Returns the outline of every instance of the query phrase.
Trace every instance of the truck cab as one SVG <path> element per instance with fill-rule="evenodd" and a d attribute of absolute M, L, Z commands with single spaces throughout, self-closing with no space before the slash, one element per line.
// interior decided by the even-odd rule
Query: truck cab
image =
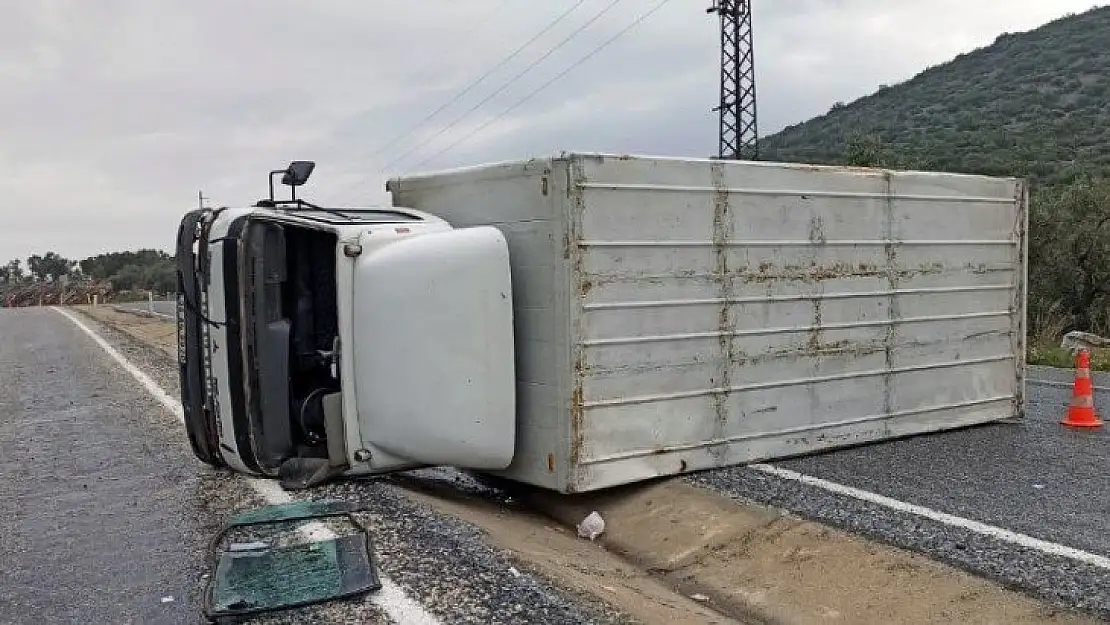
<path fill-rule="evenodd" d="M 502 470 L 513 461 L 515 434 L 515 391 L 512 296 L 507 242 L 494 227 L 455 228 L 435 215 L 404 208 L 341 208 L 321 206 L 297 199 L 294 191 L 307 180 L 313 163 L 298 160 L 285 170 L 271 172 L 270 196 L 249 207 L 192 210 L 182 217 L 177 240 L 179 368 L 186 429 L 194 454 L 206 464 L 304 486 L 342 475 L 383 473 L 425 466 L 448 465 L 479 470 Z M 293 191 L 291 200 L 274 200 L 273 177 L 280 174 Z"/>

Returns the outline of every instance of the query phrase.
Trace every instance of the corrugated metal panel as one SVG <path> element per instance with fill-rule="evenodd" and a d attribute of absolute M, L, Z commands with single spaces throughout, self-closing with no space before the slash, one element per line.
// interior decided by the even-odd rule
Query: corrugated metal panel
<path fill-rule="evenodd" d="M 1020 403 L 1020 351 L 1024 311 L 1024 187 L 1019 181 L 978 177 L 749 163 L 581 157 L 574 164 L 571 194 L 577 291 L 581 296 L 574 349 L 578 384 L 572 456 L 580 467 L 569 488 L 584 490 L 676 472 L 811 451 L 827 447 L 1010 417 Z"/>
<path fill-rule="evenodd" d="M 1010 417 L 1020 410 L 1024 342 L 1026 193 L 1022 182 L 1007 179 L 777 164 L 576 155 L 493 165 L 391 181 L 395 204 L 427 210 L 458 226 L 495 224 L 505 232 L 510 246 L 515 301 L 518 396 L 518 454 L 505 477 L 563 491 L 584 491 L 702 468 L 728 465 Z"/>

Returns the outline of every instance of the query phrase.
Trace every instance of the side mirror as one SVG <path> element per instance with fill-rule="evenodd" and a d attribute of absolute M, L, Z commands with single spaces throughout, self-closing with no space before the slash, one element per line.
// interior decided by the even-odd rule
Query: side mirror
<path fill-rule="evenodd" d="M 307 181 L 314 169 L 315 165 L 314 161 L 292 161 L 285 171 L 281 181 L 282 184 L 294 187 L 304 185 Z"/>

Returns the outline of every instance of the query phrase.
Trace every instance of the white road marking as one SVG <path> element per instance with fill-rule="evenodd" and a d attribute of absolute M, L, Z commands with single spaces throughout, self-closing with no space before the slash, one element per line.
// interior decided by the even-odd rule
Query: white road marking
<path fill-rule="evenodd" d="M 395 622 L 401 625 L 441 625 L 440 621 L 426 611 L 422 605 L 405 594 L 404 590 L 391 580 L 379 573 L 381 589 L 369 597 L 370 601 L 379 607 Z M 61 308 L 53 307 L 55 311 L 66 317 L 91 338 L 113 359 L 134 378 L 160 403 L 175 416 L 178 421 L 184 422 L 183 408 L 180 402 L 164 390 L 154 381 L 109 344 L 106 340 L 73 314 Z M 244 478 L 261 498 L 271 505 L 287 503 L 294 500 L 273 481 L 254 478 Z M 335 534 L 319 523 L 309 523 L 301 526 L 301 532 L 310 539 L 323 540 L 334 538 Z"/>
<path fill-rule="evenodd" d="M 184 422 L 183 408 L 180 402 L 162 389 L 157 383 L 129 361 L 105 340 L 74 315 L 64 309 L 53 307 L 55 311 L 66 317 L 90 337 L 110 356 L 145 388 L 160 403 L 175 416 L 178 421 Z"/>
<path fill-rule="evenodd" d="M 752 464 L 749 468 L 771 475 L 885 507 L 896 511 L 917 515 L 949 526 L 962 528 L 979 534 L 1051 555 L 1064 557 L 1079 562 L 1110 570 L 1110 557 L 1108 557 L 1040 539 L 998 527 L 949 514 L 852 487 L 767 464 Z"/>

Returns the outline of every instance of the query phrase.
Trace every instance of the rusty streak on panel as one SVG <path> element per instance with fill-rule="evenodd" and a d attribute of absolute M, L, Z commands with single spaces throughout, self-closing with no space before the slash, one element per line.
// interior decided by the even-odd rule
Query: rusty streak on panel
<path fill-rule="evenodd" d="M 755 271 L 741 271 L 736 276 L 745 282 L 785 281 L 818 282 L 831 279 L 844 278 L 888 277 L 889 273 L 888 268 L 864 263 L 836 263 L 829 265 L 815 265 L 808 267 L 802 267 L 795 265 L 788 265 L 778 269 L 764 263 Z M 939 263 L 933 263 L 912 269 L 906 268 L 895 270 L 900 278 L 907 278 L 923 275 L 936 275 L 945 271 L 945 267 Z"/>
<path fill-rule="evenodd" d="M 719 292 L 722 302 L 718 314 L 718 329 L 721 334 L 718 339 L 719 355 L 719 366 L 716 378 L 710 380 L 710 384 L 723 388 L 731 387 L 731 371 L 733 359 L 734 339 L 733 332 L 735 328 L 730 319 L 730 305 L 727 300 L 734 295 L 728 263 L 728 243 L 733 236 L 732 219 L 729 209 L 729 198 L 723 163 L 715 161 L 710 167 L 710 178 L 715 191 L 712 197 L 713 210 L 712 229 L 713 251 L 715 263 L 714 271 L 719 282 Z M 726 437 L 729 422 L 728 393 L 714 393 L 713 398 L 713 408 L 716 416 L 713 432 L 715 438 L 722 439 Z M 724 465 L 726 447 L 716 447 L 711 450 L 719 467 Z"/>
<path fill-rule="evenodd" d="M 1020 419 L 1025 417 L 1024 396 L 1024 387 L 1026 379 L 1027 292 L 1028 286 L 1028 251 L 1029 187 L 1026 181 L 1018 181 L 1015 186 L 1014 198 L 1017 208 L 1014 229 L 1014 237 L 1019 243 L 1019 247 L 1016 251 L 1015 265 L 1021 268 L 1020 278 L 1014 291 L 1013 311 L 1016 318 L 1011 324 L 1013 331 L 1011 336 L 1015 357 L 1016 380 L 1015 378 L 1014 416 Z"/>
<path fill-rule="evenodd" d="M 816 283 L 825 280 L 841 278 L 887 278 L 890 274 L 889 268 L 866 264 L 837 263 L 830 265 L 816 265 L 808 267 L 789 265 L 779 268 L 765 262 L 754 268 L 743 267 L 731 272 L 730 276 L 733 281 L 738 280 L 745 283 L 790 282 Z M 663 281 L 669 279 L 697 279 L 716 282 L 719 273 L 701 273 L 695 270 L 676 270 L 664 273 L 629 272 L 625 273 L 591 273 L 591 286 L 602 286 L 615 283 L 647 283 Z M 919 276 L 951 274 L 961 275 L 968 272 L 982 274 L 1013 271 L 1013 266 L 948 267 L 938 261 L 913 268 L 895 268 L 895 274 L 900 280 Z"/>
<path fill-rule="evenodd" d="M 582 231 L 585 213 L 584 187 L 586 176 L 581 164 L 570 164 L 568 168 L 568 210 L 570 214 L 566 215 L 566 253 L 569 257 L 572 298 L 578 308 L 573 317 L 574 326 L 568 328 L 577 338 L 585 335 L 585 311 L 580 307 L 591 286 L 583 267 Z M 568 471 L 573 471 L 582 456 L 585 441 L 584 410 L 584 372 L 586 365 L 586 348 L 579 340 L 573 340 L 568 342 L 571 352 L 569 356 L 573 363 L 570 399 L 570 443 Z M 568 475 L 568 491 L 575 488 L 573 475 Z"/>
<path fill-rule="evenodd" d="M 815 376 L 820 369 L 820 356 L 819 351 L 821 340 L 822 312 L 823 299 L 818 297 L 811 300 L 812 310 L 812 329 L 805 344 L 805 349 L 812 358 L 811 370 Z M 810 262 L 811 267 L 818 267 L 817 256 L 827 239 L 824 222 L 821 216 L 815 213 L 810 220 L 808 239 L 817 246 L 809 249 L 813 257 Z M 813 385 L 805 385 L 805 392 L 810 404 L 810 412 L 816 414 L 821 410 L 821 402 L 818 389 Z M 847 265 L 844 272 L 833 271 L 825 273 L 830 277 L 839 277 L 840 273 L 853 271 L 852 265 Z M 823 291 L 824 285 L 822 281 L 825 277 L 815 277 L 814 281 L 817 290 Z"/>
<path fill-rule="evenodd" d="M 752 354 L 737 350 L 733 353 L 733 364 L 754 366 L 778 360 L 813 356 L 832 357 L 860 357 L 887 352 L 888 347 L 885 335 L 883 338 L 862 342 L 846 340 L 819 344 L 815 350 L 808 340 L 804 343 L 787 348 Z M 705 366 L 706 362 L 699 360 L 685 362 L 645 363 L 634 365 L 609 367 L 596 365 L 585 368 L 585 373 L 589 378 L 595 380 L 613 376 L 636 375 L 656 372 L 663 370 L 677 371 Z M 988 337 L 998 337 L 1003 338 L 1012 336 L 1011 331 L 998 329 L 970 333 L 961 337 L 946 337 L 929 341 L 907 341 L 895 345 L 895 349 L 916 348 L 925 348 L 973 340 Z"/>
<path fill-rule="evenodd" d="M 583 306 L 588 310 L 610 310 L 705 306 L 715 306 L 726 302 L 730 304 L 756 304 L 796 302 L 819 298 L 827 300 L 871 298 L 897 296 L 934 295 L 996 291 L 1013 291 L 1016 287 L 1013 283 L 944 287 L 928 287 L 891 290 L 839 291 L 815 293 L 804 292 L 776 295 L 772 291 L 770 295 L 733 297 L 726 300 L 717 297 L 707 298 L 620 300 L 590 303 Z"/>
<path fill-rule="evenodd" d="M 883 408 L 884 414 L 892 414 L 894 409 L 893 387 L 894 351 L 897 339 L 896 334 L 897 324 L 893 322 L 901 317 L 899 299 L 892 295 L 888 300 L 888 318 L 892 323 L 886 326 L 885 347 L 885 362 L 888 373 L 883 376 Z M 894 211 L 893 180 L 891 172 L 884 172 L 884 181 L 886 197 L 884 205 L 883 228 L 883 239 L 893 240 L 894 222 Z M 889 243 L 885 246 L 888 287 L 892 292 L 898 289 L 897 248 Z"/>

